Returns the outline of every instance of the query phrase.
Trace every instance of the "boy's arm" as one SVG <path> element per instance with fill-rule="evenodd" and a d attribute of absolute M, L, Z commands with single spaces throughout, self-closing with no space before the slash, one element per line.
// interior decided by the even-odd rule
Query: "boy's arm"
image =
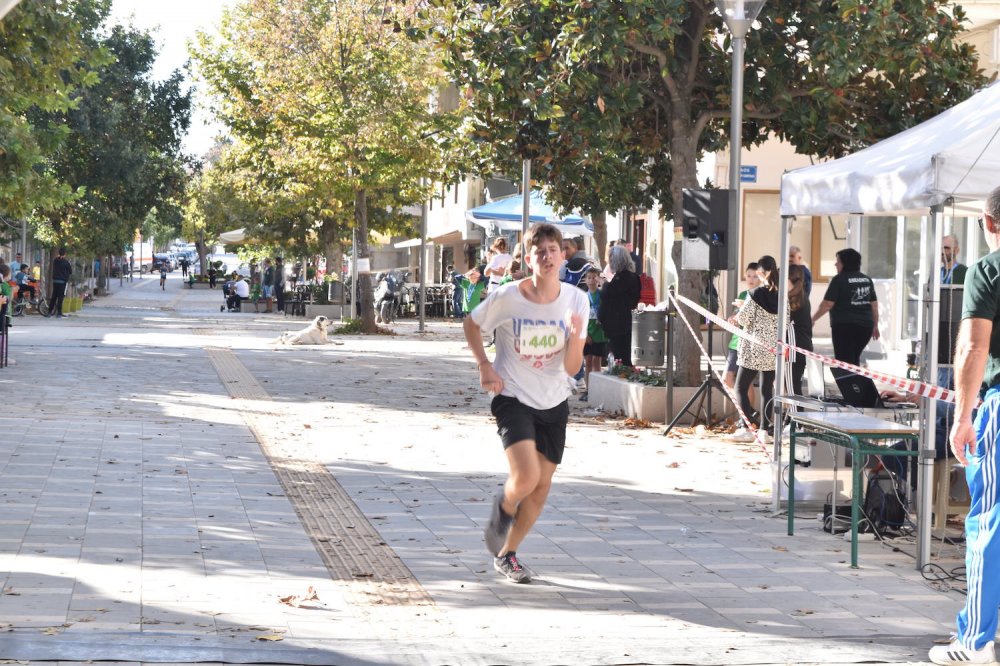
<path fill-rule="evenodd" d="M 564 370 L 571 376 L 578 372 L 583 362 L 583 350 L 586 339 L 587 323 L 589 316 L 589 303 L 585 299 L 584 303 L 588 316 L 584 316 L 582 309 L 570 310 L 567 314 L 567 338 L 566 353 L 564 357 Z"/>
<path fill-rule="evenodd" d="M 463 321 L 463 330 L 470 350 L 475 358 L 479 372 L 480 385 L 490 393 L 499 394 L 503 389 L 503 382 L 487 356 L 483 345 L 481 327 L 475 322 L 471 316 L 466 316 Z"/>

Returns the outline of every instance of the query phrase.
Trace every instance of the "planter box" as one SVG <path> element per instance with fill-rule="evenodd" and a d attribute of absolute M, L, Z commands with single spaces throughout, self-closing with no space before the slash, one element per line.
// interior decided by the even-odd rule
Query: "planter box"
<path fill-rule="evenodd" d="M 342 316 L 342 306 L 333 304 L 323 305 L 309 304 L 305 306 L 305 318 L 312 319 L 318 316 L 325 316 L 330 319 L 340 319 Z"/>
<path fill-rule="evenodd" d="M 599 407 L 606 411 L 623 413 L 625 416 L 639 418 L 653 422 L 666 423 L 666 387 L 656 387 L 628 381 L 602 373 L 595 372 L 589 376 L 588 404 L 593 407 Z M 736 413 L 727 397 L 717 390 L 713 390 L 712 401 L 713 416 L 718 420 Z M 698 387 L 673 387 L 674 415 L 678 412 L 697 390 Z M 687 413 L 681 420 L 680 424 L 691 424 L 694 417 Z"/>
<path fill-rule="evenodd" d="M 195 282 L 193 283 L 185 281 L 184 285 L 189 288 L 200 289 L 206 289 L 210 288 L 209 282 Z"/>

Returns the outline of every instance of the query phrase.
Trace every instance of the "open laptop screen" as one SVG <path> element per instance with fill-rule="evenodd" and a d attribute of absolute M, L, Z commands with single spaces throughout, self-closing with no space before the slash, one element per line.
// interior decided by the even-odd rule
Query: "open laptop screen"
<path fill-rule="evenodd" d="M 849 405 L 861 408 L 872 408 L 884 406 L 876 386 L 870 378 L 850 373 L 837 369 L 833 369 L 836 382 L 843 396 L 845 402 Z"/>

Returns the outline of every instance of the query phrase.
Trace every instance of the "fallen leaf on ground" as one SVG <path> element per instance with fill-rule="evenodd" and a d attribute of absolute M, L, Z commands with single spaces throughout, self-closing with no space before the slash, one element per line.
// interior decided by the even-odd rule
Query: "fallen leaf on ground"
<path fill-rule="evenodd" d="M 55 635 L 60 633 L 59 629 L 55 627 L 49 627 L 42 630 L 41 633 L 48 635 Z"/>
<path fill-rule="evenodd" d="M 634 417 L 628 417 L 623 422 L 623 427 L 636 429 L 641 428 L 649 428 L 653 427 L 650 422 L 651 421 Z"/>
<path fill-rule="evenodd" d="M 309 586 L 306 593 L 303 595 L 291 595 L 279 598 L 281 603 L 295 607 L 301 606 L 304 602 L 319 601 L 318 595 L 313 587 Z"/>
<path fill-rule="evenodd" d="M 787 552 L 787 548 L 783 546 L 773 546 L 772 549 L 776 551 L 785 552 Z"/>
<path fill-rule="evenodd" d="M 282 641 L 283 637 L 279 635 L 275 634 L 264 634 L 256 636 L 256 640 L 261 641 Z"/>

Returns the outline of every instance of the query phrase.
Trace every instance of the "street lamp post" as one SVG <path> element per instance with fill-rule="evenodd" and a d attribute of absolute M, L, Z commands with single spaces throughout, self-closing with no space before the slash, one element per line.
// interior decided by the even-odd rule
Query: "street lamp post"
<path fill-rule="evenodd" d="M 731 198 L 729 214 L 727 240 L 729 269 L 727 283 L 727 301 L 731 302 L 738 292 L 739 277 L 741 273 L 738 263 L 741 202 L 739 198 L 742 136 L 743 89 L 745 38 L 761 10 L 766 0 L 715 0 L 715 4 L 732 36 L 732 74 L 729 188 L 736 195 Z"/>

